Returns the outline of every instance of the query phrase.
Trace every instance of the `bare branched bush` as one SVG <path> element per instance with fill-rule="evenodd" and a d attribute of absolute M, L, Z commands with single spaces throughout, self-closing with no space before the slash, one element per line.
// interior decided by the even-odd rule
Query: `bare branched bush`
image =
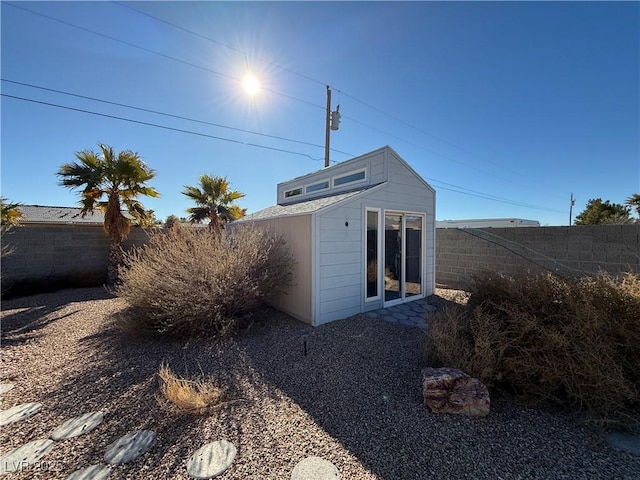
<path fill-rule="evenodd" d="M 223 403 L 225 391 L 203 376 L 196 380 L 190 380 L 179 377 L 172 372 L 167 364 L 163 363 L 160 368 L 158 373 L 160 380 L 160 394 L 156 395 L 156 400 L 161 407 L 166 410 L 177 413 L 201 415 L 208 413 L 213 409 Z"/>
<path fill-rule="evenodd" d="M 253 226 L 241 226 L 222 233 L 209 229 L 186 228 L 172 234 L 156 233 L 145 246 L 133 250 L 125 256 L 125 265 L 120 272 L 121 283 L 115 291 L 130 304 L 134 320 L 146 329 L 161 334 L 187 334 L 220 336 L 235 332 L 240 321 L 261 306 L 263 301 L 282 292 L 292 281 L 293 259 L 282 237 Z"/>
<path fill-rule="evenodd" d="M 428 340 L 428 359 L 459 368 L 491 385 L 506 384 L 525 397 L 536 400 L 550 399 L 568 407 L 589 411 L 605 417 L 628 411 L 637 418 L 640 413 L 640 275 L 629 273 L 617 279 L 605 273 L 576 279 L 564 279 L 551 275 L 527 276 L 513 278 L 487 273 L 476 278 L 467 306 L 440 312 L 432 317 Z"/>

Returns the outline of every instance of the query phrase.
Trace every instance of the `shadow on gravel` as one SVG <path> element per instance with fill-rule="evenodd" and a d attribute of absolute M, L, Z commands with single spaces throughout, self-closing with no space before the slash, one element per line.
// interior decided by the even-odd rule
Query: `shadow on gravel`
<path fill-rule="evenodd" d="M 592 433 L 576 425 L 570 416 L 537 408 L 517 405 L 511 397 L 492 391 L 491 414 L 485 418 L 431 414 L 423 404 L 421 381 L 423 333 L 420 329 L 391 324 L 359 314 L 349 319 L 333 322 L 313 329 L 294 321 L 276 323 L 267 331 L 244 338 L 240 343 L 243 352 L 266 382 L 291 398 L 323 429 L 378 478 L 388 480 L 435 478 L 529 478 L 590 477 L 604 471 L 624 478 L 639 465 L 597 444 Z M 305 339 L 307 343 L 307 356 L 303 353 Z M 442 307 L 449 302 L 442 298 Z M 304 444 L 295 446 L 302 451 Z"/>
<path fill-rule="evenodd" d="M 432 441 L 416 425 L 425 424 L 427 414 L 421 404 L 420 379 L 422 331 L 416 328 L 398 326 L 364 316 L 357 316 L 346 320 L 335 322 L 313 329 L 295 321 L 275 325 L 269 331 L 244 339 L 241 343 L 244 352 L 265 381 L 291 398 L 325 431 L 336 440 L 368 470 L 381 479 L 420 479 L 429 472 L 425 464 L 424 447 Z M 301 451 L 305 445 L 296 445 Z M 305 340 L 308 353 L 305 357 Z"/>
<path fill-rule="evenodd" d="M 22 344 L 39 337 L 43 328 L 61 319 L 76 314 L 79 310 L 61 315 L 55 314 L 77 298 L 79 293 L 84 300 L 97 300 L 113 298 L 112 294 L 105 289 L 89 288 L 91 289 L 81 289 L 65 290 L 58 292 L 54 295 L 48 294 L 39 294 L 2 301 L 2 330 L 0 336 L 2 346 L 12 346 Z"/>
<path fill-rule="evenodd" d="M 140 471 L 143 462 L 156 466 L 163 462 L 167 478 L 174 478 L 178 472 L 184 473 L 185 459 L 194 452 L 193 441 L 198 438 L 197 426 L 205 417 L 175 414 L 161 409 L 156 400 L 159 389 L 157 373 L 162 362 L 167 361 L 176 374 L 192 376 L 200 371 L 198 349 L 185 348 L 185 341 L 165 341 L 161 339 L 123 334 L 118 324 L 122 314 L 117 314 L 108 328 L 96 334 L 81 339 L 81 357 L 86 359 L 85 367 L 68 376 L 65 382 L 44 397 L 43 402 L 57 412 L 65 412 L 65 418 L 95 410 L 106 411 L 105 420 L 100 426 L 101 434 L 83 449 L 79 448 L 83 455 L 73 462 L 80 466 L 103 462 L 102 456 L 110 443 L 131 431 L 146 429 L 154 431 L 157 435 L 157 442 L 142 460 L 116 467 L 117 478 L 144 478 Z M 167 450 L 172 450 L 171 455 L 165 456 Z"/>
<path fill-rule="evenodd" d="M 432 478 L 595 478 L 603 471 L 617 478 L 629 478 L 634 465 L 629 458 L 593 443 L 593 438 L 564 417 L 533 408 L 519 407 L 508 398 L 492 394 L 491 415 L 483 419 L 431 414 L 421 402 L 422 330 L 396 325 L 361 315 L 313 329 L 281 313 L 271 311 L 263 314 L 265 320 L 225 342 L 188 339 L 173 341 L 122 334 L 117 321 L 122 312 L 111 317 L 99 333 L 80 339 L 80 351 L 64 380 L 40 399 L 50 413 L 49 425 L 92 410 L 106 410 L 105 421 L 95 431 L 75 440 L 72 464 L 77 468 L 100 462 L 108 445 L 128 432 L 147 428 L 157 433 L 157 444 L 139 461 L 115 468 L 113 478 L 185 478 L 186 459 L 205 443 L 226 438 L 237 445 L 239 453 L 232 468 L 220 479 L 251 478 L 271 479 L 290 478 L 292 468 L 303 456 L 319 454 L 343 468 L 347 452 L 379 480 L 394 480 Z M 158 388 L 157 371 L 165 360 L 177 375 L 195 378 L 202 372 L 229 389 L 227 398 L 233 401 L 207 417 L 177 415 L 160 410 L 155 399 Z M 319 427 L 345 449 L 333 458 L 312 434 Z M 37 439 L 47 431 L 38 431 L 32 436 Z M 276 465 L 268 463 L 271 458 L 280 458 Z"/>

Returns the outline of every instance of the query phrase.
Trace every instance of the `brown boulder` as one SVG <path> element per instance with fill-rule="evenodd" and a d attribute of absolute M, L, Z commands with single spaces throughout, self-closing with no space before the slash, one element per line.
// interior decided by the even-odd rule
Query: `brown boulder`
<path fill-rule="evenodd" d="M 423 396 L 425 405 L 434 413 L 444 413 L 463 414 L 469 416 L 485 416 L 489 414 L 490 406 L 490 399 L 487 387 L 477 379 L 470 377 L 460 370 L 448 368 L 433 368 L 427 367 L 422 370 Z"/>

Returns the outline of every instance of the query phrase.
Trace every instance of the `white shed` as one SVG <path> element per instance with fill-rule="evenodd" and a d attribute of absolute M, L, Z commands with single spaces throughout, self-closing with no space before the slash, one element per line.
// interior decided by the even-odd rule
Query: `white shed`
<path fill-rule="evenodd" d="M 389 146 L 310 174 L 278 184 L 276 205 L 246 216 L 242 221 L 250 221 L 283 235 L 297 261 L 294 271 L 294 284 L 286 294 L 273 300 L 274 306 L 300 320 L 315 326 L 356 314 L 422 298 L 433 293 L 435 285 L 435 190 Z"/>

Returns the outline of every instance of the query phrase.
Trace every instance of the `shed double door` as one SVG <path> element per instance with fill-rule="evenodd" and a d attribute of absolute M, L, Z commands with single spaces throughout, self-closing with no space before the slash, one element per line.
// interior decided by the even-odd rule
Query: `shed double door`
<path fill-rule="evenodd" d="M 402 213 L 385 213 L 384 244 L 384 305 L 388 306 L 406 301 L 422 296 L 422 285 L 423 269 L 422 254 L 423 232 L 423 216 L 414 214 Z"/>

